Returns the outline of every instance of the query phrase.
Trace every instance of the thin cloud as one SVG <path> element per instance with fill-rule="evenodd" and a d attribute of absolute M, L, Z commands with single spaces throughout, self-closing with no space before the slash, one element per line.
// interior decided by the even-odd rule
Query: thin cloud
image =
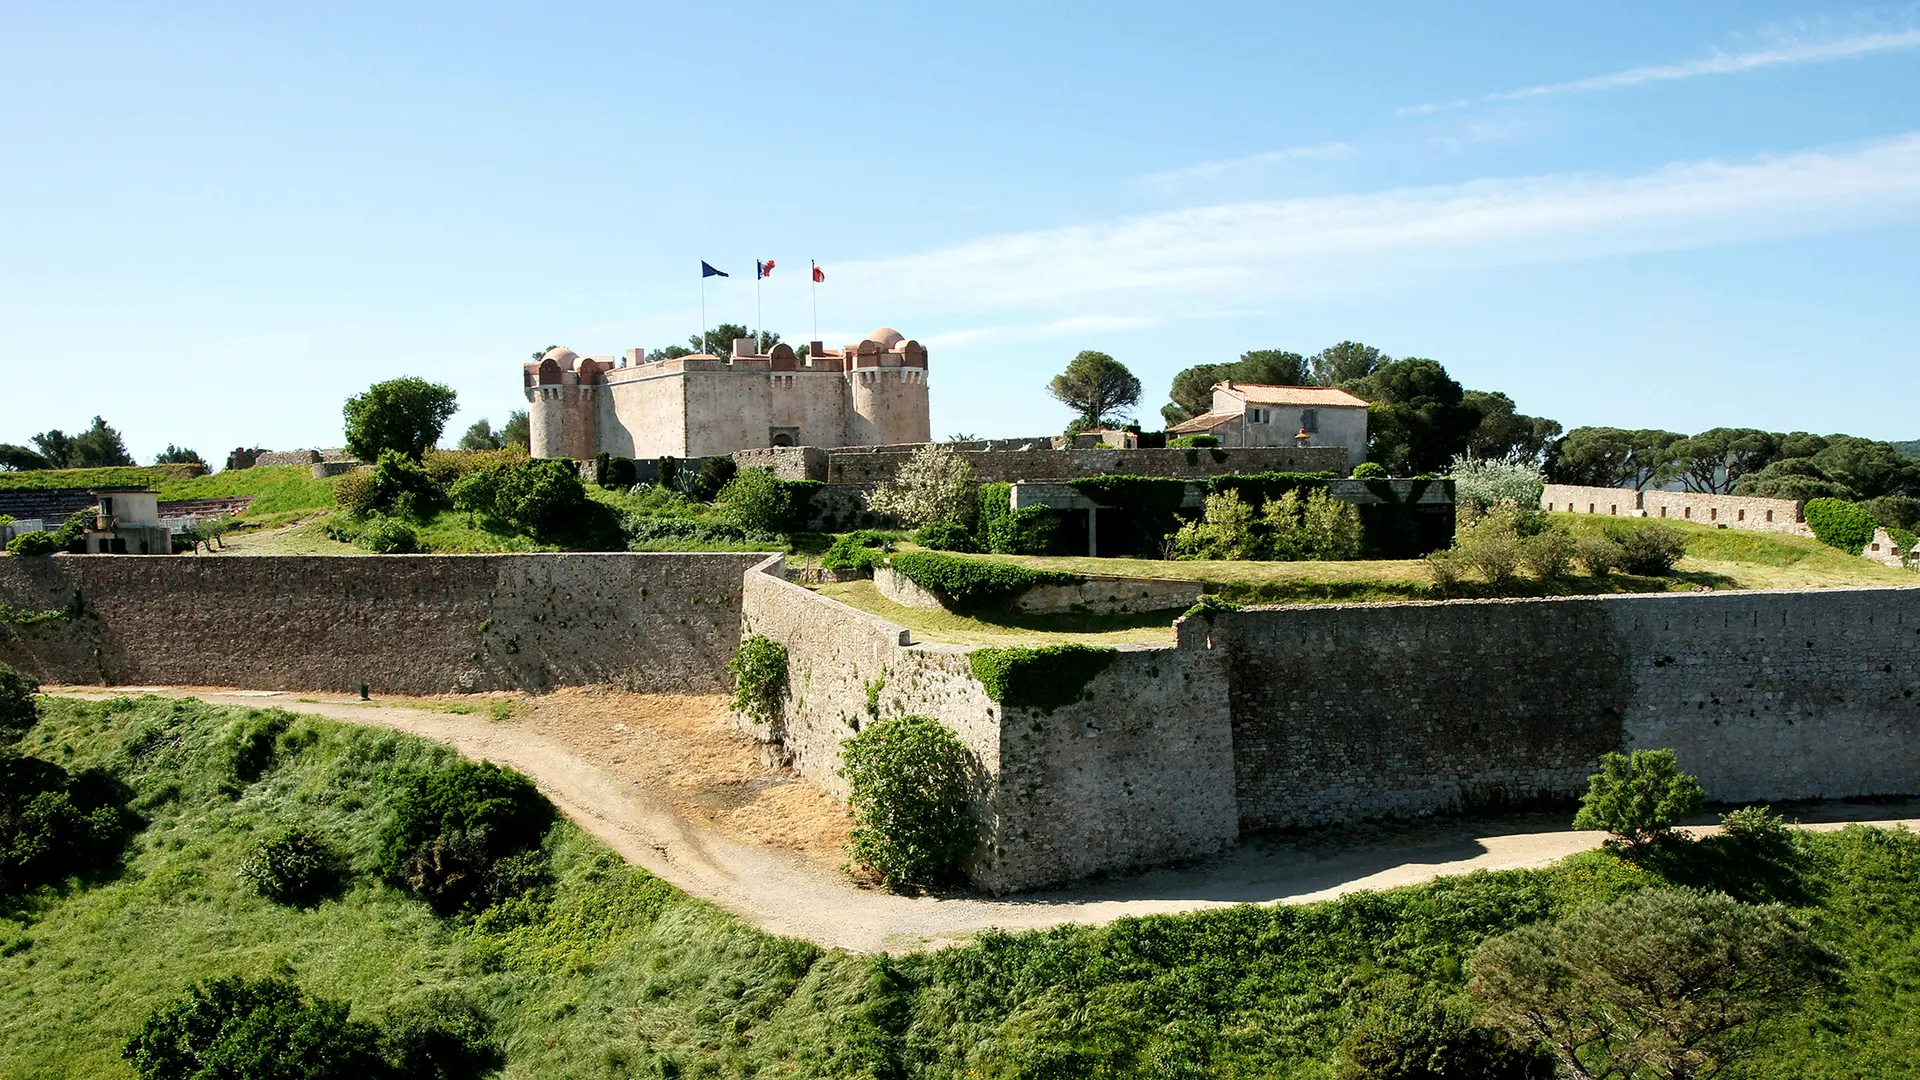
<path fill-rule="evenodd" d="M 1920 217 L 1920 132 L 1861 145 L 1737 161 L 1683 162 L 1632 176 L 1563 174 L 1292 200 L 1225 203 L 1047 230 L 993 236 L 917 254 L 841 265 L 839 279 L 871 304 L 933 316 L 1026 309 L 1123 308 L 1130 318 L 1174 318 L 1193 310 L 1266 305 L 1278 299 L 1353 291 L 1403 279 L 1479 266 L 1541 263 L 1748 241 Z"/>
<path fill-rule="evenodd" d="M 1231 159 L 1201 162 L 1178 169 L 1143 175 L 1136 181 L 1143 186 L 1165 190 L 1173 189 L 1216 178 L 1221 175 L 1289 161 L 1320 160 L 1342 157 L 1352 153 L 1352 146 L 1341 141 L 1322 144 L 1286 148 Z"/>
<path fill-rule="evenodd" d="M 1678 64 L 1647 66 L 1566 82 L 1540 85 L 1441 103 L 1428 103 L 1399 108 L 1400 115 L 1420 115 L 1496 102 L 1590 92 L 1713 75 L 1735 74 L 1775 66 L 1820 63 L 1920 47 L 1920 28 L 1901 31 L 1860 35 L 1821 42 L 1793 43 L 1744 53 L 1720 54 Z"/>

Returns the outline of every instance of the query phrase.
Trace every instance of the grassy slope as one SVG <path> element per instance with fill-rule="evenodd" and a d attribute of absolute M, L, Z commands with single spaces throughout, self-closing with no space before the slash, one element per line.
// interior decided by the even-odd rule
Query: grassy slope
<path fill-rule="evenodd" d="M 980 613 L 976 616 L 899 605 L 880 594 L 871 579 L 819 586 L 820 593 L 915 631 L 916 637 L 960 644 L 1039 644 L 1071 641 L 1085 644 L 1170 643 L 1174 640 L 1171 622 L 1174 613 L 1162 612 L 1131 616 L 1049 615 L 1020 615 L 1012 613 Z"/>
<path fill-rule="evenodd" d="M 236 781 L 222 763 L 226 728 L 256 712 L 148 699 L 118 703 L 52 702 L 27 748 L 70 764 L 112 764 L 135 786 L 150 821 L 116 879 L 39 895 L 0 926 L 0 1078 L 125 1076 L 117 1048 L 153 1006 L 211 974 L 283 972 L 370 1015 L 428 987 L 471 993 L 499 1016 L 511 1077 L 740 1076 L 1008 1077 L 1181 1076 L 1332 1078 L 1336 1043 L 1369 998 L 1395 979 L 1459 988 L 1465 959 L 1485 935 L 1664 880 L 1597 851 L 1546 870 L 1484 874 L 1298 908 L 1250 907 L 1005 936 L 918 957 L 859 958 L 769 936 L 620 862 L 596 842 L 563 824 L 548 838 L 559 880 L 546 906 L 501 910 L 481 922 L 440 923 L 420 904 L 364 875 L 393 771 L 447 760 L 449 752 L 413 737 L 297 718 L 274 766 L 253 784 Z M 1817 921 L 1855 965 L 1847 990 L 1783 1025 L 1747 1078 L 1911 1076 L 1920 1062 L 1920 839 L 1859 829 L 1800 837 L 1803 864 L 1794 872 L 1765 874 L 1690 853 L 1665 878 L 1723 887 L 1746 897 L 1818 897 Z M 261 832 L 295 820 L 320 824 L 351 850 L 362 873 L 342 896 L 310 910 L 280 909 L 252 895 L 234 875 L 244 851 Z"/>
<path fill-rule="evenodd" d="M 0 472 L 0 490 L 32 490 L 85 489 L 97 487 L 122 486 L 143 487 L 181 480 L 187 476 L 190 467 L 183 465 L 140 466 L 76 469 L 13 471 Z"/>

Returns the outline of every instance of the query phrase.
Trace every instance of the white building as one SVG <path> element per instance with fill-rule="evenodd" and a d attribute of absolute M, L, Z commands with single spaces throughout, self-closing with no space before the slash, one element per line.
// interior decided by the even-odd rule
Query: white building
<path fill-rule="evenodd" d="M 1218 437 L 1223 447 L 1342 446 L 1348 450 L 1349 468 L 1366 461 L 1368 442 L 1368 402 L 1342 390 L 1327 387 L 1281 386 L 1236 383 L 1230 380 L 1214 384 L 1211 410 L 1168 429 L 1170 435 L 1206 434 Z"/>

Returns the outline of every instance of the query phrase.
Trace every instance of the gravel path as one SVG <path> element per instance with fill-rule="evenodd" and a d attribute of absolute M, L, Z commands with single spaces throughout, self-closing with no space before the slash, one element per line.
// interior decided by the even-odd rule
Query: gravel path
<path fill-rule="evenodd" d="M 1226 855 L 1199 863 L 1052 891 L 992 899 L 970 894 L 910 897 L 858 887 L 836 872 L 779 852 L 738 842 L 678 814 L 666 794 L 620 779 L 548 736 L 476 714 L 459 715 L 414 708 L 360 704 L 344 698 L 298 701 L 292 693 L 192 690 L 162 687 L 49 687 L 48 693 L 92 699 L 143 693 L 196 697 L 219 704 L 278 708 L 412 733 L 442 742 L 470 758 L 496 761 L 527 774 L 571 819 L 631 861 L 693 895 L 717 903 L 770 932 L 860 952 L 915 950 L 952 943 L 989 928 L 1023 930 L 1069 923 L 1097 924 L 1128 916 L 1187 912 L 1244 903 L 1303 903 L 1481 870 L 1539 867 L 1601 844 L 1602 833 L 1565 831 L 1565 815 L 1511 815 L 1493 819 L 1336 829 L 1308 837 L 1255 838 Z M 1920 827 L 1919 806 L 1898 802 L 1822 804 L 1797 811 L 1810 828 L 1838 828 L 1851 821 Z"/>

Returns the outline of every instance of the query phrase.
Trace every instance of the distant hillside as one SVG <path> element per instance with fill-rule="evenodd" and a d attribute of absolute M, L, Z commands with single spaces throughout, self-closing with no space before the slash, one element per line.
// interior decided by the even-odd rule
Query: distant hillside
<path fill-rule="evenodd" d="M 1920 459 L 1920 440 L 1911 440 L 1913 441 L 1895 442 L 1891 444 L 1897 451 L 1906 456 L 1913 458 Z"/>

